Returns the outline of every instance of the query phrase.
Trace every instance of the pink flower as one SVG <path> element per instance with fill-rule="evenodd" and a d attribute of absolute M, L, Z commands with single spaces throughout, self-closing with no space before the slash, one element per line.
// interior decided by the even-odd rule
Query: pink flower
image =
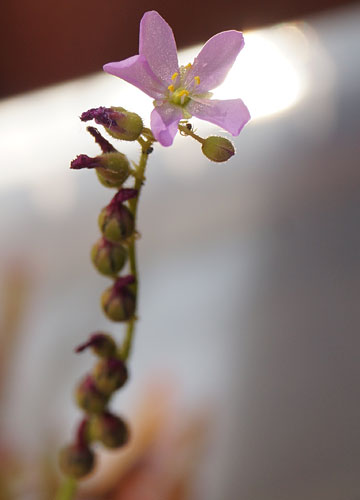
<path fill-rule="evenodd" d="M 241 99 L 221 100 L 211 100 L 209 91 L 222 83 L 244 44 L 242 33 L 234 30 L 222 32 L 212 37 L 204 46 L 192 64 L 179 67 L 175 39 L 171 28 L 156 11 L 149 11 L 144 14 L 140 24 L 139 54 L 122 61 L 109 63 L 104 66 L 104 71 L 119 77 L 135 86 L 154 99 L 154 109 L 151 114 L 151 128 L 155 138 L 164 146 L 171 146 L 177 132 L 179 121 L 194 116 L 218 125 L 236 137 L 250 118 L 249 111 Z"/>

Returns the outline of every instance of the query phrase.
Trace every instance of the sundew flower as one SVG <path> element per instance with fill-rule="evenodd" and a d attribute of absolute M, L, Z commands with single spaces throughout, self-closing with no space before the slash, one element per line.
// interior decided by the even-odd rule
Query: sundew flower
<path fill-rule="evenodd" d="M 171 145 L 177 132 L 179 121 L 194 116 L 218 125 L 236 137 L 250 118 L 249 111 L 241 99 L 219 100 L 212 100 L 210 91 L 222 83 L 244 44 L 243 35 L 240 31 L 231 30 L 219 33 L 208 40 L 192 64 L 179 67 L 175 39 L 171 28 L 156 11 L 150 11 L 145 13 L 140 23 L 139 54 L 118 62 L 114 62 L 104 65 L 104 71 L 121 78 L 135 86 L 154 99 L 154 109 L 151 114 L 151 128 L 155 139 L 165 146 Z"/>

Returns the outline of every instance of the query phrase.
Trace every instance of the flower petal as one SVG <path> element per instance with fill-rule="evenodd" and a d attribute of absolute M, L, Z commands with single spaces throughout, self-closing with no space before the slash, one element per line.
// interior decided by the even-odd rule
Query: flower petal
<path fill-rule="evenodd" d="M 166 102 L 158 106 L 155 107 L 151 114 L 151 129 L 157 141 L 164 146 L 171 146 L 178 129 L 178 123 L 184 117 L 181 109 Z"/>
<path fill-rule="evenodd" d="M 222 83 L 240 51 L 244 45 L 244 40 L 241 32 L 233 30 L 229 30 L 218 34 L 209 39 L 195 59 L 192 67 L 187 74 L 185 85 L 188 87 L 193 84 L 194 78 L 198 76 L 200 78 L 200 82 L 196 89 L 196 93 L 201 93 L 213 89 Z"/>
<path fill-rule="evenodd" d="M 188 104 L 187 109 L 192 115 L 215 124 L 221 127 L 232 134 L 233 136 L 237 136 L 250 118 L 250 114 L 246 106 L 241 99 L 221 100 L 197 99 L 192 101 Z"/>
<path fill-rule="evenodd" d="M 108 63 L 103 66 L 104 71 L 115 76 L 119 77 L 137 87 L 152 98 L 162 98 L 166 89 L 165 85 L 154 75 L 145 57 L 141 55 L 136 55 L 121 61 Z"/>
<path fill-rule="evenodd" d="M 139 53 L 144 56 L 148 62 L 151 69 L 158 78 L 168 85 L 171 81 L 171 77 L 175 72 L 179 72 L 176 44 L 173 33 L 171 28 L 161 16 L 155 11 L 150 11 L 145 13 L 141 20 L 140 27 Z"/>

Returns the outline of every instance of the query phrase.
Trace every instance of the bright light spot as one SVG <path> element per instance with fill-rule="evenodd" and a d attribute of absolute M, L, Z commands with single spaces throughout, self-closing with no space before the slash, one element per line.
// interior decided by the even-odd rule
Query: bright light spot
<path fill-rule="evenodd" d="M 214 97 L 222 99 L 241 97 L 248 107 L 253 119 L 267 116 L 288 109 L 297 103 L 305 93 L 307 81 L 306 68 L 306 59 L 299 57 L 299 52 L 303 55 L 307 46 L 307 41 L 305 37 L 301 39 L 303 46 L 299 41 L 299 32 L 292 26 L 282 26 L 245 34 L 245 46 L 225 81 L 214 93 Z M 289 50 L 292 46 L 293 50 Z"/>

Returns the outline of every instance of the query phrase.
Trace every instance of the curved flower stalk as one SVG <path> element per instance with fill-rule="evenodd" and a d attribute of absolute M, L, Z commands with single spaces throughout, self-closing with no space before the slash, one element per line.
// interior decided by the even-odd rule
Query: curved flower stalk
<path fill-rule="evenodd" d="M 76 481 L 90 474 L 97 462 L 93 444 L 97 442 L 108 448 L 120 448 L 129 441 L 128 425 L 109 408 L 112 397 L 128 380 L 128 360 L 131 350 L 137 316 L 138 271 L 136 254 L 138 202 L 144 182 L 148 158 L 157 142 L 164 146 L 170 146 L 177 132 L 191 137 L 200 143 L 203 154 L 212 161 L 221 162 L 229 160 L 235 153 L 234 145 L 227 138 L 212 136 L 203 138 L 196 134 L 188 120 L 193 115 L 219 125 L 233 135 L 238 135 L 251 116 L 241 99 L 220 101 L 212 100 L 208 91 L 222 82 L 244 44 L 242 34 L 237 31 L 228 31 L 216 35 L 207 42 L 193 63 L 179 68 L 174 37 L 170 27 L 156 11 L 146 12 L 141 21 L 139 54 L 123 61 L 105 65 L 104 69 L 130 82 L 154 98 L 154 109 L 151 114 L 151 129 L 145 127 L 141 117 L 120 107 L 98 107 L 84 112 L 80 118 L 85 122 L 93 120 L 104 129 L 113 139 L 138 142 L 140 149 L 139 163 L 130 162 L 126 156 L 115 148 L 97 129 L 91 126 L 87 128 L 102 152 L 94 158 L 82 153 L 71 162 L 71 169 L 78 170 L 85 168 L 94 170 L 100 183 L 107 188 L 117 189 L 109 204 L 100 211 L 98 223 L 102 235 L 91 248 L 91 259 L 97 270 L 113 282 L 102 294 L 100 302 L 103 311 L 108 320 L 126 325 L 124 337 L 120 344 L 110 333 L 94 332 L 88 340 L 75 349 L 78 354 L 90 348 L 97 359 L 95 366 L 77 385 L 75 393 L 76 403 L 85 414 L 77 428 L 74 441 L 60 452 L 60 468 L 67 477 L 55 500 L 71 500 L 76 493 Z"/>
<path fill-rule="evenodd" d="M 104 70 L 132 84 L 154 99 L 154 109 L 151 115 L 151 129 L 156 140 L 164 146 L 170 146 L 173 142 L 180 120 L 196 117 L 218 125 L 236 137 L 250 118 L 249 111 L 241 99 L 221 100 L 212 100 L 210 91 L 222 83 L 244 45 L 244 40 L 241 32 L 233 30 L 222 32 L 212 37 L 204 46 L 194 61 L 186 66 L 179 66 L 178 62 L 176 44 L 172 30 L 163 18 L 155 11 L 145 12 L 140 24 L 139 54 L 119 62 L 112 62 L 104 65 Z"/>

